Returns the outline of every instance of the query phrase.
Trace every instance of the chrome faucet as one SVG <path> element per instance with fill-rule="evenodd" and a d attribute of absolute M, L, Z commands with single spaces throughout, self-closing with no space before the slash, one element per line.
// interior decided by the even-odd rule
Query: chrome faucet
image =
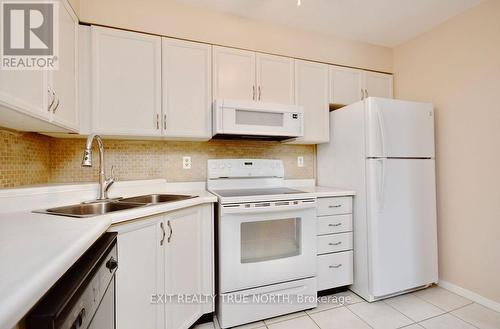
<path fill-rule="evenodd" d="M 92 154 L 91 149 L 94 138 L 98 142 L 99 156 L 99 198 L 96 200 L 108 200 L 108 191 L 111 186 L 115 181 L 114 174 L 114 165 L 111 170 L 112 172 L 110 178 L 106 178 L 105 172 L 104 157 L 104 147 L 102 139 L 98 134 L 92 134 L 88 136 L 82 162 L 82 166 L 87 167 L 92 167 Z"/>

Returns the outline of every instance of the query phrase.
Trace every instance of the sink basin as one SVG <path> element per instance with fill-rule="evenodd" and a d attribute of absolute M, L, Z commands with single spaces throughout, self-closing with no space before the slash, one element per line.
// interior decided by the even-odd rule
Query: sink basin
<path fill-rule="evenodd" d="M 64 216 L 81 218 L 90 217 L 101 215 L 113 212 L 135 208 L 144 206 L 144 204 L 135 203 L 117 202 L 116 201 L 112 202 L 97 202 L 58 207 L 34 212 L 56 215 Z"/>
<path fill-rule="evenodd" d="M 143 195 L 134 197 L 124 198 L 118 201 L 120 203 L 129 203 L 150 204 L 148 205 L 155 204 L 166 203 L 171 202 L 180 201 L 197 197 L 197 196 L 186 195 L 166 194 L 151 194 L 149 195 Z"/>

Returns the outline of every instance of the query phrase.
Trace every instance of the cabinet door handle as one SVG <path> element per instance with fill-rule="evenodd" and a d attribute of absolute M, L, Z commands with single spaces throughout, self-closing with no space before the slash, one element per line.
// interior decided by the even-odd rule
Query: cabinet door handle
<path fill-rule="evenodd" d="M 331 242 L 328 244 L 331 246 L 337 246 L 341 244 L 343 242 L 340 241 L 338 242 L 333 243 Z"/>
<path fill-rule="evenodd" d="M 60 104 L 60 100 L 55 91 L 54 92 L 54 96 L 57 101 L 52 111 L 55 115 L 56 110 L 58 109 Z"/>
<path fill-rule="evenodd" d="M 160 117 L 159 119 L 159 115 L 157 112 L 156 117 L 156 129 L 159 130 L 160 128 L 159 124 L 161 123 L 159 123 Z"/>
<path fill-rule="evenodd" d="M 170 221 L 171 220 L 167 221 L 167 225 L 169 228 L 169 235 L 167 239 L 167 242 L 170 243 L 173 233 L 173 231 Z"/>
<path fill-rule="evenodd" d="M 165 238 L 166 233 L 165 230 L 163 222 L 160 222 L 160 227 L 162 231 L 162 239 L 160 241 L 160 246 L 163 246 Z"/>
<path fill-rule="evenodd" d="M 342 206 L 343 205 L 329 205 L 329 208 L 338 208 Z"/>
<path fill-rule="evenodd" d="M 255 100 L 256 94 L 255 86 L 252 86 L 252 99 Z"/>
<path fill-rule="evenodd" d="M 365 96 L 364 98 L 364 89 L 361 89 L 361 100 L 364 100 Z"/>
<path fill-rule="evenodd" d="M 260 102 L 261 98 L 261 86 L 259 86 L 258 89 L 258 99 Z"/>
<path fill-rule="evenodd" d="M 327 226 L 333 227 L 337 227 L 342 225 L 342 223 L 337 223 L 335 224 L 330 224 Z"/>
<path fill-rule="evenodd" d="M 51 112 L 55 101 L 55 93 L 53 89 L 50 88 L 52 87 L 48 87 L 49 98 L 50 96 L 52 100 L 51 101 L 48 107 L 48 111 Z"/>
<path fill-rule="evenodd" d="M 166 132 L 167 129 L 167 116 L 165 113 L 163 116 L 163 127 Z"/>
<path fill-rule="evenodd" d="M 343 264 L 338 264 L 336 265 L 330 265 L 329 268 L 334 269 L 340 268 L 342 265 Z"/>
<path fill-rule="evenodd" d="M 369 96 L 367 89 L 365 89 L 365 98 L 368 98 Z"/>

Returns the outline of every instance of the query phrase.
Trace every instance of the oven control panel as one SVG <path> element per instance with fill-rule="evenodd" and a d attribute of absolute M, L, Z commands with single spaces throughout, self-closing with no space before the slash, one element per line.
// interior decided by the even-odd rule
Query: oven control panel
<path fill-rule="evenodd" d="M 233 178 L 258 178 L 271 177 L 284 178 L 284 169 L 282 160 L 258 159 L 213 159 L 208 161 L 208 179 Z"/>

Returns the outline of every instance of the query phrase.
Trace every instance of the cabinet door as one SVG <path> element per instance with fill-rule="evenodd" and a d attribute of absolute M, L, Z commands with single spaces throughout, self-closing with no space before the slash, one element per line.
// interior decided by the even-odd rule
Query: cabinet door
<path fill-rule="evenodd" d="M 337 105 L 349 105 L 362 99 L 362 71 L 354 69 L 335 66 L 331 65 L 329 68 L 330 86 L 329 84 L 330 92 L 330 103 Z"/>
<path fill-rule="evenodd" d="M 36 71 L 16 71 L 2 70 L 0 73 L 0 105 L 14 109 L 22 113 L 28 114 L 37 118 L 49 121 L 50 117 L 49 109 L 49 96 L 52 96 L 49 92 L 47 83 L 48 71 L 44 71 L 40 70 Z"/>
<path fill-rule="evenodd" d="M 253 52 L 236 49 L 214 46 L 213 49 L 213 90 L 214 99 L 255 100 L 256 96 L 255 73 L 255 53 Z"/>
<path fill-rule="evenodd" d="M 163 122 L 164 136 L 185 139 L 202 139 L 206 140 L 211 139 L 211 46 L 205 44 L 162 38 L 162 82 Z"/>
<path fill-rule="evenodd" d="M 61 2 L 59 8 L 59 69 L 51 72 L 51 78 L 49 83 L 54 91 L 56 96 L 56 102 L 54 106 L 52 118 L 54 123 L 77 132 L 79 128 L 78 106 L 77 97 L 77 83 L 78 79 L 77 68 L 78 22 L 67 2 Z"/>
<path fill-rule="evenodd" d="M 393 76 L 389 74 L 378 73 L 374 72 L 369 72 L 365 71 L 364 74 L 364 87 L 367 93 L 367 96 L 389 98 L 393 98 Z"/>
<path fill-rule="evenodd" d="M 151 303 L 151 294 L 163 294 L 164 290 L 163 282 L 164 272 L 164 247 L 159 245 L 163 234 L 160 226 L 163 216 L 158 216 L 128 224 L 124 224 L 112 229 L 118 231 L 118 269 L 116 273 L 116 328 L 125 329 L 148 328 L 156 329 L 165 328 L 164 305 Z"/>
<path fill-rule="evenodd" d="M 161 112 L 161 37 L 107 28 L 92 26 L 92 128 L 93 132 L 109 135 L 160 136 L 161 132 L 160 116 Z"/>
<path fill-rule="evenodd" d="M 259 101 L 284 104 L 294 104 L 294 63 L 293 59 L 285 57 L 263 54 L 256 54 L 257 84 L 257 100 Z"/>
<path fill-rule="evenodd" d="M 295 90 L 296 104 L 303 106 L 304 110 L 304 136 L 298 139 L 293 143 L 306 144 L 313 144 L 327 142 L 329 141 L 329 112 L 328 89 L 328 65 L 300 60 L 295 60 Z"/>
<path fill-rule="evenodd" d="M 211 205 L 204 205 L 183 210 L 167 215 L 165 219 L 167 230 L 166 258 L 165 266 L 166 294 L 169 295 L 190 297 L 204 295 L 209 295 L 213 294 L 212 239 L 212 222 Z M 167 304 L 167 329 L 187 329 L 205 313 L 213 312 L 213 306 L 210 298 L 205 302 L 175 302 Z"/>

